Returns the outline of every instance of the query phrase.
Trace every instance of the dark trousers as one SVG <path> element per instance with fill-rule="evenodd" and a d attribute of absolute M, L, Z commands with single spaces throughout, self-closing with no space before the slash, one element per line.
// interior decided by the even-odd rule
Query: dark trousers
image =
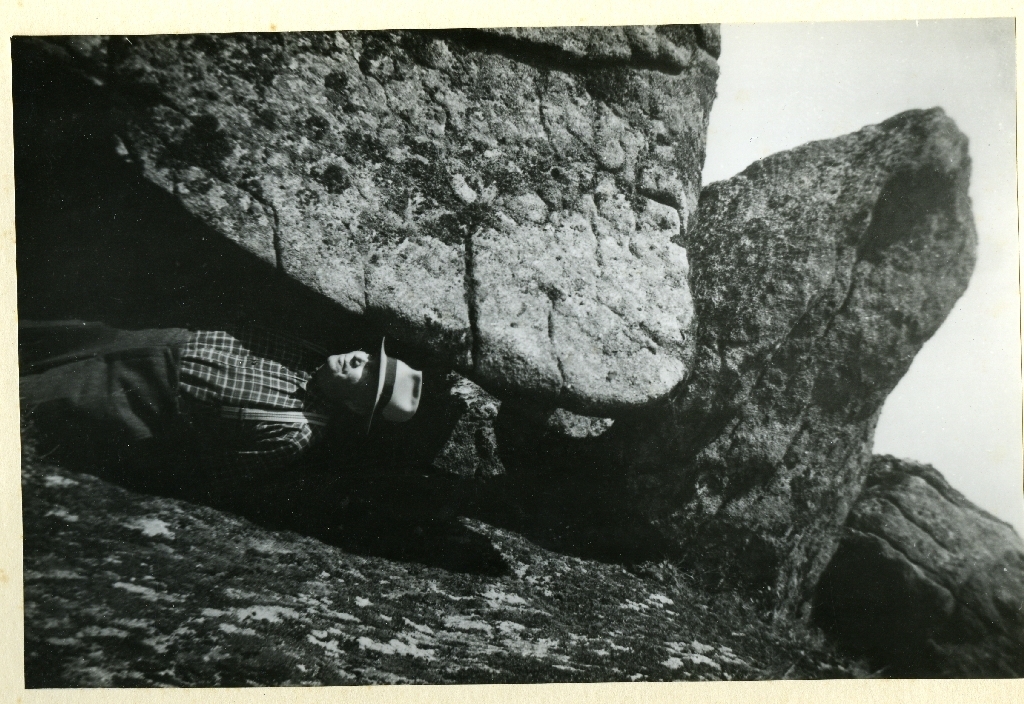
<path fill-rule="evenodd" d="M 26 422 L 66 450 L 74 450 L 99 462 L 132 456 L 173 435 L 179 428 L 177 384 L 181 349 L 191 333 L 183 329 L 124 331 L 103 324 L 74 321 L 53 322 L 23 322 L 19 324 L 20 399 Z"/>

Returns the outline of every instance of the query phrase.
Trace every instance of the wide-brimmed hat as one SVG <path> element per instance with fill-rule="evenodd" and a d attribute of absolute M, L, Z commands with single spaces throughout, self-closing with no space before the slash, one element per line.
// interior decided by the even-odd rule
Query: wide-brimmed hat
<path fill-rule="evenodd" d="M 367 424 L 368 433 L 375 418 L 379 416 L 391 422 L 405 422 L 412 418 L 418 410 L 422 387 L 422 372 L 413 369 L 403 362 L 393 357 L 388 357 L 385 351 L 385 340 L 382 339 L 379 358 L 377 391 L 373 409 L 369 416 Z"/>

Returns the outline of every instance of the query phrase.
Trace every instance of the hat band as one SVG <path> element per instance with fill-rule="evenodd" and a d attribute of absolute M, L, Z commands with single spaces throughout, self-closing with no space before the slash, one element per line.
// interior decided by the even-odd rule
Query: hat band
<path fill-rule="evenodd" d="M 385 377 L 383 389 L 377 404 L 377 410 L 379 411 L 387 407 L 393 395 L 397 374 L 397 360 L 392 357 L 388 357 L 385 373 Z"/>

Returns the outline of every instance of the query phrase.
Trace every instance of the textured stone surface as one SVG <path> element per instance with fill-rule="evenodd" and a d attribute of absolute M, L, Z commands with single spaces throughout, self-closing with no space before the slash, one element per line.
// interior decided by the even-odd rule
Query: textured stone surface
<path fill-rule="evenodd" d="M 664 680 L 677 679 L 776 679 L 782 677 L 846 677 L 859 672 L 856 663 L 814 643 L 807 634 L 774 632 L 743 600 L 715 598 L 690 589 L 675 572 L 636 574 L 616 566 L 547 552 L 515 534 L 474 521 L 422 532 L 380 523 L 372 529 L 399 547 L 389 550 L 378 541 L 355 552 L 342 546 L 360 526 L 338 526 L 314 536 L 262 527 L 240 517 L 183 501 L 138 494 L 37 458 L 29 439 L 23 470 L 25 549 L 25 670 L 27 687 L 101 687 L 303 685 Z M 267 495 L 279 503 L 294 487 Z M 320 511 L 306 497 L 304 510 Z"/>
<path fill-rule="evenodd" d="M 819 585 L 814 616 L 824 627 L 853 647 L 872 656 L 893 676 L 1024 677 L 1024 544 L 1013 528 L 977 507 L 952 488 L 938 472 L 929 466 L 888 456 L 874 456 L 864 490 L 849 515 L 843 539 Z"/>
<path fill-rule="evenodd" d="M 688 26 L 176 36 L 59 40 L 74 54 L 91 58 L 90 68 L 108 85 L 123 146 L 149 179 L 175 195 L 187 209 L 218 231 L 355 314 L 364 314 L 392 336 L 433 354 L 492 391 L 513 393 L 592 415 L 624 414 L 665 397 L 690 369 L 693 312 L 685 251 L 676 243 L 696 210 L 708 117 L 717 80 L 717 27 Z"/>
<path fill-rule="evenodd" d="M 466 479 L 479 478 L 486 479 L 506 474 L 498 452 L 498 443 L 494 429 L 494 422 L 499 412 L 501 402 L 467 379 L 453 373 L 450 377 L 447 391 L 449 402 L 446 407 L 451 415 L 456 416 L 454 423 L 445 443 L 432 462 L 433 467 L 442 472 Z"/>
<path fill-rule="evenodd" d="M 966 286 L 974 264 L 976 239 L 968 196 L 969 162 L 966 139 L 940 110 L 907 112 L 848 136 L 809 144 L 756 162 L 734 178 L 708 186 L 702 194 L 698 225 L 683 241 L 690 255 L 699 325 L 693 376 L 662 415 L 616 425 L 636 502 L 690 558 L 765 591 L 780 608 L 790 609 L 805 601 L 837 545 L 840 529 L 866 475 L 877 413 L 923 343 L 934 333 Z"/>
<path fill-rule="evenodd" d="M 782 611 L 806 610 L 814 586 L 837 545 L 845 516 L 860 490 L 870 457 L 874 424 L 881 404 L 966 286 L 973 265 L 975 236 L 966 194 L 969 165 L 964 138 L 941 112 L 918 110 L 836 140 L 811 144 L 757 163 L 732 180 L 709 186 L 703 195 L 700 223 L 685 243 L 693 255 L 693 284 L 700 317 L 695 373 L 669 406 L 636 419 L 610 421 L 504 403 L 494 415 L 472 417 L 472 431 L 456 443 L 468 468 L 500 458 L 506 483 L 497 486 L 510 523 L 563 549 L 591 551 L 618 559 L 634 559 L 640 547 L 677 554 L 717 581 L 748 586 Z"/>
<path fill-rule="evenodd" d="M 562 52 L 578 60 L 628 61 L 636 65 L 657 66 L 668 71 L 682 71 L 692 62 L 691 47 L 698 46 L 717 59 L 720 53 L 720 31 L 717 25 L 675 25 L 668 26 L 557 27 L 543 28 L 494 28 L 481 30 L 487 33 L 521 40 Z"/>
<path fill-rule="evenodd" d="M 593 554 L 610 537 L 622 545 L 668 547 L 726 575 L 725 585 L 751 584 L 784 610 L 803 602 L 837 542 L 840 527 L 862 481 L 874 414 L 923 341 L 933 332 L 967 281 L 973 256 L 973 235 L 966 198 L 967 162 L 962 138 L 940 113 L 917 111 L 829 143 L 816 143 L 759 162 L 735 179 L 705 189 L 700 227 L 676 242 L 689 250 L 700 329 L 692 379 L 674 400 L 638 418 L 609 421 L 503 402 L 456 375 L 429 379 L 439 411 L 412 435 L 386 436 L 373 462 L 349 461 L 370 471 L 405 469 L 413 456 L 453 476 L 488 480 L 503 501 L 476 500 L 468 513 L 571 555 Z M 560 585 L 580 584 L 580 601 L 565 608 L 589 614 L 616 574 L 604 564 L 553 556 L 509 533 L 480 526 L 428 546 L 411 530 L 397 531 L 392 545 L 367 557 L 331 545 L 338 533 L 297 539 L 295 552 L 238 554 L 232 542 L 278 535 L 207 509 L 130 494 L 48 465 L 42 470 L 26 463 L 26 561 L 32 671 L 79 683 L 132 681 L 244 683 L 270 671 L 274 682 L 301 681 L 289 666 L 276 670 L 277 650 L 257 651 L 250 640 L 229 641 L 207 661 L 180 650 L 185 665 L 166 676 L 166 658 L 139 659 L 140 649 L 171 635 L 214 647 L 231 628 L 252 628 L 275 643 L 289 639 L 291 620 L 268 625 L 251 617 L 200 625 L 201 609 L 247 609 L 262 603 L 293 608 L 294 585 L 308 578 L 298 567 L 327 555 L 341 564 L 403 574 L 411 548 L 419 560 L 450 567 L 428 572 L 454 596 L 478 579 L 449 571 L 470 552 L 478 570 L 492 569 L 490 542 L 502 535 L 543 559 Z M 110 95 L 91 83 L 17 79 L 19 275 L 19 310 L 51 318 L 85 317 L 133 326 L 213 324 L 242 309 L 269 324 L 304 322 L 294 330 L 329 345 L 341 340 L 337 310 L 299 287 L 281 288 L 255 259 L 224 279 L 232 246 L 210 247 L 245 232 L 261 239 L 250 249 L 278 265 L 277 210 L 198 165 L 174 173 L 189 195 L 166 196 L 115 161 L 104 139 Z M 136 633 L 110 620 L 133 617 L 140 604 L 122 587 L 106 589 L 97 562 L 122 549 L 127 566 L 113 581 L 163 580 L 166 594 L 203 594 L 188 602 L 197 623 L 185 623 L 166 610 Z M 454 266 L 469 261 L 441 240 L 410 237 L 385 253 L 391 264 L 369 268 L 368 286 L 380 297 L 406 295 L 412 288 L 392 271 L 428 269 L 438 251 Z M 389 509 L 389 518 L 348 521 L 345 532 L 365 536 L 423 503 L 450 515 L 458 502 L 446 489 L 429 495 L 411 484 L 400 498 L 390 485 L 378 492 L 374 505 Z M 158 519 L 177 537 L 197 536 L 182 553 L 233 555 L 230 566 L 184 579 L 177 568 L 155 567 L 172 545 L 121 523 L 159 527 Z M 284 502 L 291 488 L 258 488 L 294 516 L 349 501 L 318 490 Z M 525 194 L 501 207 L 527 223 L 541 211 L 539 202 Z M 357 638 L 410 643 L 399 631 L 346 634 L 351 651 L 368 657 Z M 374 667 L 357 658 L 357 681 L 387 681 L 408 671 Z M 267 595 L 267 601 L 232 602 L 213 585 L 238 578 L 230 587 Z M 536 673 L 534 660 L 520 660 L 506 671 L 517 681 L 560 676 Z M 117 90 L 135 89 L 132 100 L 159 106 L 162 94 L 125 80 Z M 470 177 L 447 181 L 455 197 L 482 200 Z M 479 218 L 482 238 L 501 236 L 501 211 Z M 111 41 L 81 41 L 78 50 L 105 61 Z M 684 660 L 631 642 L 646 663 Z M 607 550 L 601 558 L 636 563 L 636 550 Z M 216 237 L 181 212 L 186 206 L 228 238 Z M 594 206 L 613 217 L 619 198 L 602 199 L 595 188 Z M 98 579 L 80 590 L 61 581 L 70 573 Z M 403 617 L 438 630 L 416 606 Z M 138 160 L 138 144 L 128 139 L 119 151 Z M 329 667 L 307 681 L 334 681 Z M 638 620 L 631 633 L 646 633 L 651 620 Z M 565 229 L 556 236 L 584 238 L 587 232 Z M 420 679 L 446 682 L 435 668 Z M 431 274 L 442 292 L 450 280 Z M 223 669 L 208 663 L 226 652 Z"/>

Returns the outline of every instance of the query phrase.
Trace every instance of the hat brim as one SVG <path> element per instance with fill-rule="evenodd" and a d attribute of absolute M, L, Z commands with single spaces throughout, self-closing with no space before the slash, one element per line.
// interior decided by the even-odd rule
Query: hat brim
<path fill-rule="evenodd" d="M 386 371 L 388 367 L 388 361 L 385 350 L 385 338 L 382 338 L 377 368 L 378 379 L 375 399 L 371 413 L 369 415 L 366 426 L 366 433 L 369 434 L 375 417 L 377 416 L 381 406 L 380 402 L 382 397 L 386 381 Z"/>
<path fill-rule="evenodd" d="M 385 338 L 381 338 L 381 353 L 378 359 L 377 370 L 377 394 L 374 400 L 374 409 L 370 412 L 370 416 L 367 422 L 367 435 L 374 424 L 374 420 L 380 413 L 384 406 L 386 406 L 391 397 L 391 392 L 394 388 L 394 372 L 391 373 L 391 390 L 385 391 L 388 385 L 388 370 L 394 368 L 394 364 L 389 364 L 387 354 L 384 350 L 384 346 Z M 380 403 L 383 398 L 384 402 Z"/>

